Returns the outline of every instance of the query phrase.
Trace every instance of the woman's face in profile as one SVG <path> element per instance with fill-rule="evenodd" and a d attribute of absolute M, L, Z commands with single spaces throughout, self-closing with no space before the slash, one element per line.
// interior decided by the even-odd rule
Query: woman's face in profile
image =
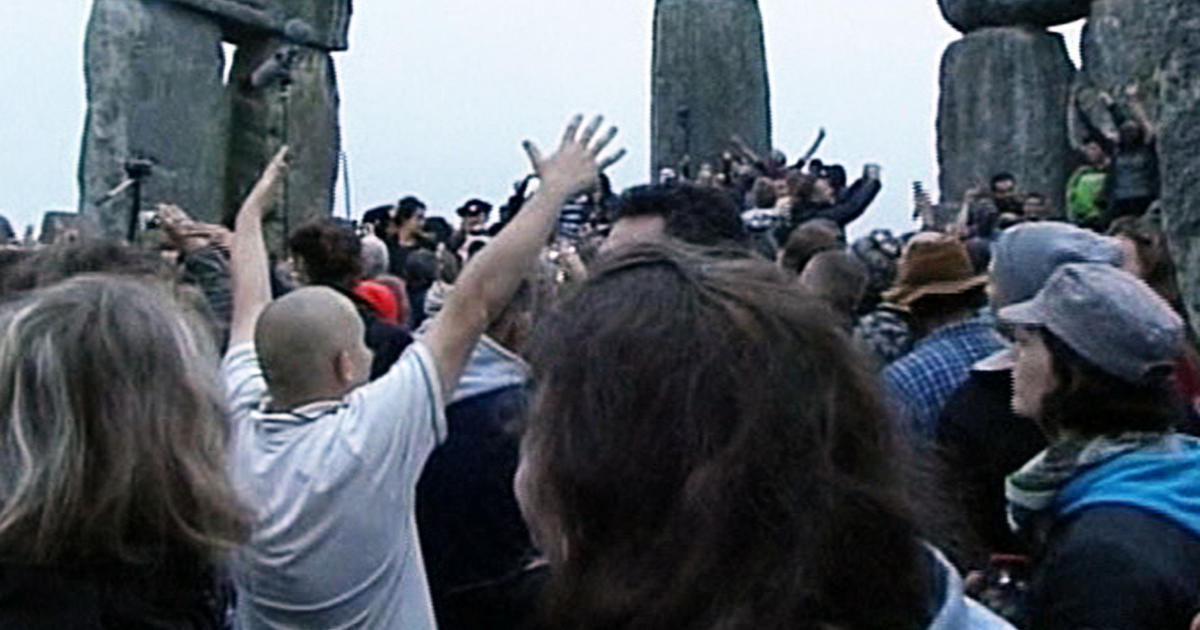
<path fill-rule="evenodd" d="M 1043 415 L 1043 400 L 1057 385 L 1053 370 L 1052 357 L 1043 337 L 1038 331 L 1025 327 L 1017 327 L 1014 332 L 1016 359 L 1013 376 L 1013 388 L 1012 409 L 1015 414 L 1040 422 Z"/>

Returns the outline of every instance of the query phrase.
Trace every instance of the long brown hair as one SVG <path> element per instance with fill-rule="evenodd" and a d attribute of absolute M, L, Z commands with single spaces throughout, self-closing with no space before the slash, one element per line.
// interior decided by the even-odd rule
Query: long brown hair
<path fill-rule="evenodd" d="M 1166 234 L 1154 225 L 1145 217 L 1129 217 L 1116 218 L 1107 233 L 1111 236 L 1126 238 L 1134 244 L 1139 265 L 1144 275 L 1143 280 L 1173 306 L 1181 315 L 1186 313 L 1176 279 L 1176 268 L 1171 256 Z"/>
<path fill-rule="evenodd" d="M 527 517 L 549 556 L 551 571 L 545 608 L 547 625 L 562 628 L 723 628 L 917 628 L 927 607 L 929 586 L 897 456 L 899 445 L 872 375 L 820 303 L 796 290 L 775 266 L 750 260 L 720 259 L 660 246 L 642 246 L 600 263 L 580 290 L 537 327 L 531 356 L 539 388 L 522 446 L 531 499 Z"/>
<path fill-rule="evenodd" d="M 80 277 L 31 294 L 0 309 L 0 561 L 52 565 L 111 563 L 155 565 L 184 558 L 208 567 L 246 536 L 248 522 L 225 471 L 229 423 L 218 384 L 215 348 L 202 327 L 176 306 L 169 293 L 147 281 L 97 275 Z"/>

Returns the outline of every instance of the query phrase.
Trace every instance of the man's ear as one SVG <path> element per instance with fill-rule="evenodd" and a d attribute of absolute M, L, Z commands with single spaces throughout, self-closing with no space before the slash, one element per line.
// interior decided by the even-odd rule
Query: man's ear
<path fill-rule="evenodd" d="M 356 368 L 348 350 L 340 350 L 334 358 L 334 372 L 339 386 L 344 387 L 348 386 L 354 383 L 356 374 Z"/>

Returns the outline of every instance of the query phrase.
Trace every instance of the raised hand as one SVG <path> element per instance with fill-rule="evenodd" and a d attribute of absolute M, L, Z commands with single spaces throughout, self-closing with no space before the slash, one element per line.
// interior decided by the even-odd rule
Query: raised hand
<path fill-rule="evenodd" d="M 230 331 L 230 347 L 253 341 L 255 326 L 259 315 L 271 299 L 269 261 L 262 229 L 262 218 L 286 172 L 288 148 L 284 146 L 275 155 L 242 205 L 235 220 L 235 229 L 230 246 L 230 265 L 233 302 Z"/>
<path fill-rule="evenodd" d="M 286 176 L 289 147 L 285 145 L 278 150 L 243 203 L 238 215 L 245 213 L 255 214 L 260 218 L 269 206 L 277 191 Z"/>
<path fill-rule="evenodd" d="M 593 190 L 598 185 L 600 173 L 623 157 L 627 152 L 622 148 L 609 157 L 601 159 L 600 155 L 617 135 L 617 127 L 611 127 L 596 141 L 596 136 L 603 122 L 603 116 L 598 116 L 580 132 L 583 116 L 577 116 L 567 125 L 559 150 L 548 158 L 544 158 L 534 143 L 527 140 L 523 143 L 534 170 L 540 178 L 542 188 L 562 194 L 569 198 Z"/>

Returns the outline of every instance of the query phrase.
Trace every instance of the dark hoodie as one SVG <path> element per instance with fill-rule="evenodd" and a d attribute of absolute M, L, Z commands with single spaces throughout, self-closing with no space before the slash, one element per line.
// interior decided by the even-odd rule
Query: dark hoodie
<path fill-rule="evenodd" d="M 529 369 L 522 359 L 486 335 L 479 342 L 447 407 L 448 438 L 428 459 L 417 489 L 416 514 L 428 581 L 439 628 L 449 630 L 474 627 L 467 621 L 480 615 L 479 602 L 454 597 L 457 592 L 502 578 L 520 570 L 534 551 L 513 491 L 513 479 L 519 462 L 518 439 L 511 426 L 524 415 L 529 394 Z M 498 627 L 494 617 L 488 627 Z"/>

